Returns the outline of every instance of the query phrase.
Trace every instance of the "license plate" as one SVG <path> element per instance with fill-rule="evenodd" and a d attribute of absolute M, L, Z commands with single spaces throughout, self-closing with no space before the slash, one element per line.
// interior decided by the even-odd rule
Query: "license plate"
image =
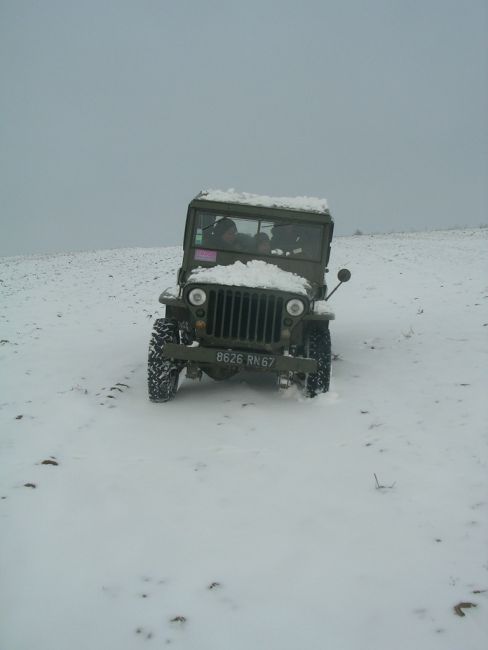
<path fill-rule="evenodd" d="M 271 369 L 275 362 L 275 357 L 270 355 L 266 355 L 243 352 L 220 351 L 216 353 L 216 362 L 228 365 L 235 365 Z"/>

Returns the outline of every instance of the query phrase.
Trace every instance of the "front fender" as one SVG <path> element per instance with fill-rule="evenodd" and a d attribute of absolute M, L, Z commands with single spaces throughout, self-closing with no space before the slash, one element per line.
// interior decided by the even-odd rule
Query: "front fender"
<path fill-rule="evenodd" d="M 159 298 L 159 302 L 165 305 L 174 307 L 179 308 L 185 308 L 186 306 L 183 300 L 179 294 L 179 289 L 176 287 L 170 287 L 163 291 Z"/>
<path fill-rule="evenodd" d="M 335 320 L 335 315 L 333 312 L 323 313 L 325 314 L 316 313 L 312 312 L 312 313 L 306 315 L 302 318 L 302 322 L 308 322 L 312 321 L 316 322 L 321 321 L 328 321 Z"/>

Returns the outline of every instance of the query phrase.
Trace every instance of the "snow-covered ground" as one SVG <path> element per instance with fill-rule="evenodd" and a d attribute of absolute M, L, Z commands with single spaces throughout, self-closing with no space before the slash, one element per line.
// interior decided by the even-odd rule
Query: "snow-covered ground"
<path fill-rule="evenodd" d="M 488 640 L 488 390 L 488 230 L 475 230 L 337 238 L 333 244 L 331 277 L 343 265 L 352 270 L 352 280 L 334 295 L 333 349 L 334 359 L 331 393 L 307 402 L 294 388 L 280 394 L 270 377 L 244 373 L 225 383 L 183 381 L 175 401 L 167 404 L 149 404 L 146 394 L 146 354 L 153 318 L 162 315 L 158 294 L 173 283 L 181 254 L 178 248 L 119 250 L 0 259 L 0 460 L 0 648 L 7 650 L 132 650 L 140 647 L 227 650 L 370 650 L 481 650 Z M 458 603 L 474 603 L 477 607 L 457 610 Z"/>

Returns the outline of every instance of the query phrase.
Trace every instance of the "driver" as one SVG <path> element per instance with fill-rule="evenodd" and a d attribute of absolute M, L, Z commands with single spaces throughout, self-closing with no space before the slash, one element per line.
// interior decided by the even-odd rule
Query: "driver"
<path fill-rule="evenodd" d="M 295 224 L 289 223 L 285 223 L 283 224 L 276 224 L 272 229 L 271 247 L 273 250 L 277 249 L 289 254 L 299 248 L 299 239 Z"/>
<path fill-rule="evenodd" d="M 316 259 L 320 252 L 320 240 L 317 236 L 316 231 L 307 226 L 302 226 L 292 223 L 290 224 L 277 224 L 273 227 L 271 245 L 273 250 L 276 249 L 283 251 L 283 254 Z"/>

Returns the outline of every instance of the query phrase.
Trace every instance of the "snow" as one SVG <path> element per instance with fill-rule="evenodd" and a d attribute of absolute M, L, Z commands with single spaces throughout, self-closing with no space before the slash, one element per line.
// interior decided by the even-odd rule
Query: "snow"
<path fill-rule="evenodd" d="M 335 315 L 331 308 L 331 304 L 324 300 L 315 301 L 313 308 L 313 312 L 318 315 Z"/>
<path fill-rule="evenodd" d="M 328 213 L 328 207 L 327 200 L 322 198 L 302 196 L 294 197 L 273 197 L 243 192 L 238 192 L 233 189 L 226 190 L 210 189 L 202 191 L 196 198 L 201 200 L 250 205 L 275 208 L 283 208 L 318 213 Z"/>
<path fill-rule="evenodd" d="M 206 268 L 200 267 L 194 269 L 188 279 L 188 283 L 207 283 L 228 286 L 245 286 L 255 288 L 266 288 L 306 295 L 311 288 L 307 280 L 296 274 L 283 270 L 276 266 L 260 260 L 251 260 L 245 264 L 239 261 L 225 266 L 220 265 Z"/>
<path fill-rule="evenodd" d="M 487 230 L 335 238 L 331 259 L 334 269 L 350 267 L 353 277 L 329 301 L 340 317 L 331 324 L 334 359 L 331 392 L 308 402 L 296 389 L 278 392 L 271 376 L 243 373 L 226 382 L 184 380 L 173 403 L 152 405 L 146 397 L 146 356 L 152 321 L 164 312 L 157 297 L 174 279 L 181 257 L 180 248 L 136 249 L 0 259 L 0 612 L 0 648 L 16 650 L 62 650 L 158 648 L 245 650 L 250 648 L 372 650 L 480 650 L 488 637 L 487 493 L 487 402 L 488 342 Z M 461 619 L 452 609 L 462 601 L 477 604 Z"/>

